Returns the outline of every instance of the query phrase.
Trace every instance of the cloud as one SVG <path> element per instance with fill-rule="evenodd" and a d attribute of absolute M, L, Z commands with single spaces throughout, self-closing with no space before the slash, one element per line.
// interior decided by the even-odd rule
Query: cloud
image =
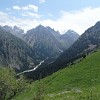
<path fill-rule="evenodd" d="M 17 25 L 18 26 L 26 31 L 29 29 L 33 28 L 39 25 L 40 24 L 39 21 L 38 21 L 35 19 L 31 20 L 33 19 L 28 18 L 24 19 L 20 18 L 17 18 L 13 16 L 11 16 L 3 12 L 0 12 L 0 17 L 1 15 L 0 20 L 0 25 L 4 26 L 5 25 L 13 26 Z"/>
<path fill-rule="evenodd" d="M 17 6 L 13 6 L 13 9 L 17 10 L 21 10 L 21 7 Z"/>
<path fill-rule="evenodd" d="M 30 12 L 24 13 L 24 16 L 28 16 L 23 18 L 25 19 L 21 18 L 18 18 L 14 16 L 9 15 L 3 12 L 0 12 L 0 24 L 3 25 L 8 25 L 12 26 L 16 25 L 22 28 L 23 29 L 25 29 L 25 31 L 29 29 L 33 28 L 40 24 L 44 25 L 45 26 L 50 26 L 50 27 L 55 29 L 56 30 L 60 31 L 62 33 L 68 30 L 69 29 L 70 29 L 74 30 L 80 34 L 81 34 L 88 28 L 92 26 L 98 21 L 100 21 L 100 7 L 94 8 L 89 7 L 82 9 L 83 10 L 69 12 L 65 11 L 61 11 L 60 13 L 60 17 L 56 18 L 55 20 L 51 19 L 43 19 L 44 15 L 42 18 L 38 16 L 40 16 L 40 15 L 33 13 Z M 33 18 L 27 17 L 29 16 L 33 16 Z"/>
<path fill-rule="evenodd" d="M 60 31 L 62 33 L 68 30 L 68 29 L 72 29 L 79 33 L 80 34 L 82 34 L 85 30 L 93 25 L 98 21 L 100 21 L 100 7 L 96 8 L 86 7 L 88 8 L 81 9 L 83 10 L 69 12 L 65 11 L 61 11 L 61 16 L 55 20 L 47 19 L 49 20 L 44 20 L 43 19 L 42 24 L 46 26 L 47 25 L 55 29 Z"/>
<path fill-rule="evenodd" d="M 17 6 L 13 6 L 13 9 L 16 10 L 25 10 L 26 11 L 31 10 L 35 12 L 38 12 L 38 7 L 34 5 L 30 5 L 32 4 L 25 6 L 21 7 Z"/>
<path fill-rule="evenodd" d="M 49 13 L 48 12 L 48 16 L 53 17 L 53 15 Z"/>
<path fill-rule="evenodd" d="M 10 8 L 6 8 L 7 12 L 8 11 L 12 10 Z"/>
<path fill-rule="evenodd" d="M 26 13 L 22 13 L 22 16 L 31 17 L 38 19 L 42 18 L 40 17 L 42 16 L 36 13 L 28 12 L 24 12 Z"/>
<path fill-rule="evenodd" d="M 45 3 L 45 0 L 39 0 L 39 3 Z"/>
<path fill-rule="evenodd" d="M 9 22 L 9 18 L 8 14 L 5 13 L 0 11 L 0 25 L 7 24 Z"/>

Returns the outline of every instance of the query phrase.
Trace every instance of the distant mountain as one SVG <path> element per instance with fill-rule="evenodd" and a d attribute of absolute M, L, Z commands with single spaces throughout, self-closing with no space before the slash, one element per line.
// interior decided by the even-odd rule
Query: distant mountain
<path fill-rule="evenodd" d="M 72 30 L 68 30 L 68 31 L 63 34 L 62 36 L 61 34 L 59 41 L 60 39 L 60 41 L 67 50 L 77 39 L 78 39 L 80 35 L 74 31 Z"/>
<path fill-rule="evenodd" d="M 63 52 L 64 48 L 61 43 L 57 40 L 56 36 L 59 36 L 60 34 L 49 27 L 45 27 L 41 25 L 40 25 L 35 28 L 28 31 L 27 32 L 24 37 L 24 39 L 27 43 L 28 44 L 33 48 L 35 53 L 42 59 L 51 58 L 55 58 L 60 54 Z"/>
<path fill-rule="evenodd" d="M 34 52 L 33 51 L 30 47 L 31 46 L 29 46 L 23 41 L 10 33 L 5 30 L 1 27 L 0 28 L 0 66 L 8 66 L 13 68 L 17 71 L 21 71 L 31 68 L 35 67 L 35 66 L 38 62 L 36 61 L 36 57 Z"/>
<path fill-rule="evenodd" d="M 51 35 L 54 35 L 56 39 L 58 39 L 59 42 L 59 38 L 61 35 L 59 31 L 56 31 L 48 26 L 48 27 L 45 28 L 53 34 Z"/>
<path fill-rule="evenodd" d="M 38 79 L 41 74 L 41 77 L 44 77 L 53 73 L 54 72 L 58 71 L 58 70 L 63 68 L 74 61 L 75 60 L 79 58 L 84 57 L 84 55 L 86 55 L 90 52 L 94 50 L 94 49 L 99 47 L 100 45 L 100 22 L 97 22 L 96 24 L 85 31 L 73 45 L 68 49 L 61 54 L 54 62 L 43 68 L 38 69 L 32 73 L 27 73 L 29 74 L 27 75 L 32 77 L 33 74 L 33 76 L 36 75 L 38 76 L 32 78 L 37 79 Z"/>
<path fill-rule="evenodd" d="M 22 38 L 24 34 L 24 30 L 23 30 L 16 26 L 13 27 L 6 25 L 2 27 L 4 28 L 3 29 L 7 30 L 6 31 L 11 33 L 16 36 L 20 38 Z"/>
<path fill-rule="evenodd" d="M 6 33 L 12 33 L 9 35 L 7 37 L 8 43 L 10 44 L 9 40 L 9 36 L 11 36 L 10 38 L 12 39 L 13 37 L 16 38 L 13 36 L 13 35 L 19 38 L 23 39 L 28 45 L 27 45 L 27 49 L 32 49 L 31 52 L 34 57 L 32 59 L 34 58 L 35 59 L 34 63 L 37 62 L 36 60 L 38 60 L 39 63 L 41 60 L 45 60 L 45 63 L 44 62 L 43 66 L 46 65 L 45 66 L 49 63 L 50 63 L 56 59 L 64 50 L 70 46 L 72 42 L 71 41 L 71 38 L 72 38 L 72 41 L 74 40 L 72 37 L 76 37 L 74 35 L 76 34 L 71 34 L 75 32 L 71 32 L 65 33 L 67 34 L 62 35 L 57 31 L 54 31 L 56 30 L 49 28 L 51 27 L 45 27 L 41 25 L 40 25 L 35 28 L 28 31 L 26 32 L 28 33 L 24 34 L 24 30 L 23 30 L 16 26 L 13 27 L 6 25 L 2 27 L 1 26 L 1 30 L 2 30 Z M 13 46 L 16 44 L 16 39 L 15 39 L 15 43 L 14 41 Z M 19 45 L 22 45 L 22 43 L 18 44 L 17 44 L 19 48 Z M 21 40 L 19 41 L 22 41 L 25 46 L 26 44 Z M 22 50 L 26 52 L 27 50 L 26 51 L 24 50 L 26 47 Z M 20 70 L 24 70 L 24 68 L 20 69 L 19 67 Z M 14 50 L 13 49 L 9 47 L 9 49 L 10 49 Z M 16 60 L 13 62 L 16 64 L 15 62 Z M 18 64 L 17 68 L 18 70 L 18 66 L 19 66 Z M 65 35 L 67 36 L 65 37 L 64 35 Z M 29 44 L 31 46 L 28 46 Z M 15 64 L 14 68 L 16 66 Z M 7 52 L 9 52 L 8 50 Z M 25 55 L 27 55 L 26 53 Z M 11 34 L 12 34 L 14 34 L 12 35 Z M 3 61 L 2 62 L 3 64 Z"/>
<path fill-rule="evenodd" d="M 69 63 L 70 62 L 72 62 L 76 59 L 83 56 L 85 54 L 86 55 L 87 54 L 94 49 L 100 45 L 100 22 L 97 22 L 96 24 L 85 31 L 73 45 L 67 50 L 61 54 L 53 64 L 57 66 L 55 67 L 58 67 L 58 69 L 62 66 L 63 67 Z"/>

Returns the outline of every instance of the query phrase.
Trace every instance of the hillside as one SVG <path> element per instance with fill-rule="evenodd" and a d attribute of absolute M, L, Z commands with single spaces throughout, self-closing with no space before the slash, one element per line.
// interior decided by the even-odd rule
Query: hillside
<path fill-rule="evenodd" d="M 38 26 L 34 29 L 32 29 L 28 31 L 27 32 L 23 38 L 27 44 L 28 44 L 33 48 L 35 53 L 40 57 L 38 58 L 45 59 L 51 57 L 51 58 L 55 58 L 60 54 L 61 54 L 62 51 L 63 53 L 64 48 L 63 48 L 61 43 L 57 40 L 53 34 L 55 34 L 57 33 L 53 30 L 47 27 L 45 27 L 41 25 Z"/>
<path fill-rule="evenodd" d="M 88 53 L 94 50 L 94 49 L 99 47 L 100 45 L 100 22 L 97 22 L 95 25 L 87 29 L 78 39 L 70 48 L 66 50 L 52 63 L 48 65 L 44 68 L 40 68 L 32 73 L 28 73 L 30 74 L 27 76 L 31 76 L 31 79 L 33 75 L 33 78 L 38 79 L 39 79 L 40 76 L 43 77 L 47 76 L 59 70 L 59 69 L 63 69 L 65 66 L 71 64 L 69 63 L 73 63 L 73 61 L 84 56 L 84 55 L 88 55 Z M 34 77 L 35 76 L 37 77 Z"/>
<path fill-rule="evenodd" d="M 34 81 L 31 85 L 31 90 L 29 91 L 16 96 L 14 100 L 37 100 L 35 99 L 31 99 L 34 98 L 35 93 L 38 93 L 35 91 L 40 91 L 38 95 L 39 97 L 40 95 L 44 96 L 44 99 L 42 100 L 100 100 L 99 97 L 100 99 L 100 51 L 93 53 L 86 57 L 87 58 L 81 59 L 81 61 L 73 65 L 71 65 L 68 67 L 53 74 L 52 75 L 34 83 Z"/>
<path fill-rule="evenodd" d="M 23 41 L 10 33 L 6 31 L 1 27 L 0 28 L 0 67 L 3 66 L 7 66 L 12 67 L 17 71 L 21 71 L 31 68 L 35 67 L 36 63 L 37 65 L 37 60 L 35 54 L 30 46 L 29 46 Z"/>

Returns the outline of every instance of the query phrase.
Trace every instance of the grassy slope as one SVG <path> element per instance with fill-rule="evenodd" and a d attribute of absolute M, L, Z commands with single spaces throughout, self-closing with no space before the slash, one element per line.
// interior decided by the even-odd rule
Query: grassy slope
<path fill-rule="evenodd" d="M 98 51 L 86 57 L 86 59 L 82 59 L 84 60 L 80 62 L 69 67 L 59 71 L 50 76 L 43 79 L 39 82 L 39 81 L 36 82 L 31 85 L 31 88 L 29 92 L 23 93 L 17 96 L 16 97 L 14 100 L 35 100 L 33 99 L 34 95 L 34 91 L 38 90 L 37 89 L 37 84 L 40 84 L 43 88 L 44 86 L 45 94 L 45 100 L 100 100 L 99 97 L 100 99 L 100 51 Z"/>

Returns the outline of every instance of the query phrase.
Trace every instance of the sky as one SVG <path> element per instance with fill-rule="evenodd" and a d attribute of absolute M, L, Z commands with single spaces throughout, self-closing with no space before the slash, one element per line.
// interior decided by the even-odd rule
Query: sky
<path fill-rule="evenodd" d="M 70 29 L 75 31 L 80 34 L 84 33 L 84 31 L 88 28 L 92 26 L 98 21 L 100 21 L 100 0 L 0 0 L 0 25 L 4 26 L 5 25 L 13 26 L 16 25 L 25 30 L 26 31 L 30 29 L 34 28 L 40 24 L 44 26 L 49 26 L 57 31 L 58 31 L 62 34 L 68 30 Z"/>

